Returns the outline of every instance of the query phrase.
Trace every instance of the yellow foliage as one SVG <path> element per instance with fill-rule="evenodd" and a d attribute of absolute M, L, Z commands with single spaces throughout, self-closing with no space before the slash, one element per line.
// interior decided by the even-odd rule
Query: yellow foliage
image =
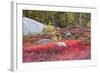
<path fill-rule="evenodd" d="M 49 24 L 49 25 L 46 26 L 45 29 L 46 32 L 50 32 L 54 31 L 54 26 Z"/>
<path fill-rule="evenodd" d="M 58 41 L 58 37 L 57 36 L 53 36 L 52 39 L 54 41 Z"/>

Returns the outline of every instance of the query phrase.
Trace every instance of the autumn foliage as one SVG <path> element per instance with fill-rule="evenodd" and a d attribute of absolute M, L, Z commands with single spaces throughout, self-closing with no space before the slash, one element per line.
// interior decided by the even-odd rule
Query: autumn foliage
<path fill-rule="evenodd" d="M 56 45 L 57 42 L 45 44 L 43 45 L 33 45 L 31 44 L 27 46 L 24 46 L 23 52 L 24 50 L 23 57 L 23 62 L 34 62 L 49 61 L 53 61 L 68 60 L 78 60 L 82 59 L 80 60 L 85 59 L 89 59 L 91 58 L 90 51 L 90 44 L 85 41 L 77 40 L 67 40 L 63 41 L 60 41 L 66 43 L 67 47 L 59 46 Z"/>

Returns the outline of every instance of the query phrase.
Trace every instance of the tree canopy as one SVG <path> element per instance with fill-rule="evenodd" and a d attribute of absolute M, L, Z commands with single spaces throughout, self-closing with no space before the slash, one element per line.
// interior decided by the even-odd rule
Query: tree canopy
<path fill-rule="evenodd" d="M 52 25 L 63 28 L 66 27 L 75 26 L 79 26 L 90 27 L 91 21 L 91 14 L 89 13 L 75 12 L 64 12 L 50 11 L 41 11 L 37 10 L 39 11 L 33 10 L 23 10 L 23 17 L 28 17 L 42 23 L 46 25 Z"/>

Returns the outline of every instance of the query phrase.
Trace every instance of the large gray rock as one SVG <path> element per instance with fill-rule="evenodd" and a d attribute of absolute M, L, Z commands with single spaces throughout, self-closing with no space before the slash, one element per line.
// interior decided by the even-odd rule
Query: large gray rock
<path fill-rule="evenodd" d="M 32 19 L 25 17 L 23 17 L 22 20 L 23 30 L 23 34 L 28 34 L 33 33 L 34 34 L 38 33 L 42 33 L 44 28 L 45 28 L 45 25 Z"/>

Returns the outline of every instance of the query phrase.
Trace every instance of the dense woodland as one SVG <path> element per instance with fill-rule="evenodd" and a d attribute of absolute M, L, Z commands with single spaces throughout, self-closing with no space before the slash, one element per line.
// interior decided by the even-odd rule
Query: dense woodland
<path fill-rule="evenodd" d="M 33 19 L 42 23 L 46 25 L 52 25 L 63 28 L 64 27 L 69 27 L 74 26 L 79 27 L 83 26 L 81 27 L 90 27 L 91 21 L 91 14 L 89 13 L 85 13 L 79 12 L 81 13 L 75 12 L 63 12 L 49 11 L 43 11 L 29 10 L 23 10 L 23 17 L 27 17 Z"/>

